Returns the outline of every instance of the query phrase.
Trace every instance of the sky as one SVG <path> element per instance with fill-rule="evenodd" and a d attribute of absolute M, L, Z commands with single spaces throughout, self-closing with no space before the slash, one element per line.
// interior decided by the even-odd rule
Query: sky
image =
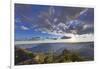
<path fill-rule="evenodd" d="M 77 7 L 70 7 L 56 6 L 42 5 L 26 4 L 15 4 L 15 16 L 14 18 L 15 22 L 14 26 L 15 24 L 15 40 L 26 39 L 34 37 L 40 37 L 44 39 L 45 38 L 56 38 L 64 36 L 63 34 L 68 34 L 68 33 L 81 35 L 82 34 L 93 34 L 94 32 L 94 10 L 93 8 Z"/>

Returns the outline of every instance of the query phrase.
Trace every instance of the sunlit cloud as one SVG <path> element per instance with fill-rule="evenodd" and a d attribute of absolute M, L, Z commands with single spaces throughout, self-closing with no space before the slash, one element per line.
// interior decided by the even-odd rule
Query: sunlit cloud
<path fill-rule="evenodd" d="M 29 30 L 29 28 L 25 26 L 24 26 L 19 27 L 23 30 Z"/>

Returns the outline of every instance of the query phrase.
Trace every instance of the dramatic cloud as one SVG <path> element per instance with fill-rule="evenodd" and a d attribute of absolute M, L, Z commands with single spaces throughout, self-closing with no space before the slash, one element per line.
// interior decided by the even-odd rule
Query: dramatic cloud
<path fill-rule="evenodd" d="M 32 35 L 36 36 L 36 35 L 41 33 L 50 34 L 63 34 L 61 35 L 70 33 L 73 34 L 79 34 L 77 35 L 84 34 L 88 34 L 92 33 L 93 35 L 94 31 L 94 10 L 93 8 L 73 7 L 66 7 L 54 6 L 50 6 L 34 5 L 28 5 L 20 4 L 16 4 L 15 7 L 15 26 L 18 28 L 15 28 L 20 30 L 17 32 L 24 30 L 31 30 L 30 32 L 36 33 Z M 37 33 L 38 32 L 40 33 Z"/>

